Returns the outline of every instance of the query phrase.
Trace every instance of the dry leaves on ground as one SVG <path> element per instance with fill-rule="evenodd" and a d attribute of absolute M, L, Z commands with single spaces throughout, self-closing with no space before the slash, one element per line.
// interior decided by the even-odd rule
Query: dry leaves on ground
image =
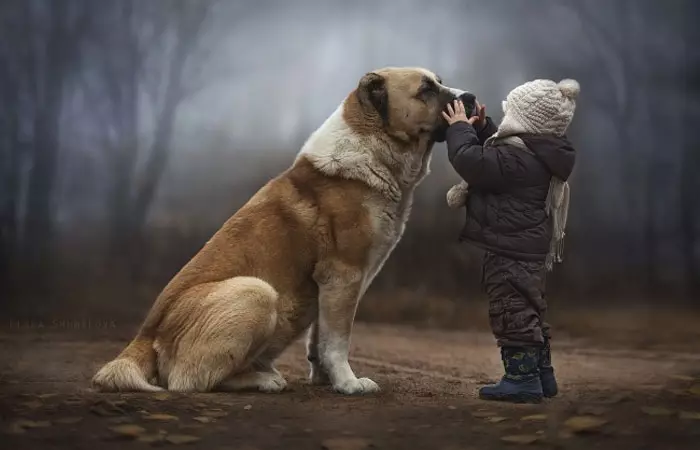
<path fill-rule="evenodd" d="M 494 412 L 486 411 L 476 411 L 471 413 L 472 416 L 476 418 L 485 418 L 492 417 L 498 415 Z"/>
<path fill-rule="evenodd" d="M 9 434 L 24 434 L 26 429 L 39 428 L 43 428 L 51 426 L 51 422 L 47 421 L 34 421 L 21 419 L 13 422 L 6 428 L 5 432 Z"/>
<path fill-rule="evenodd" d="M 122 415 L 126 414 L 126 411 L 119 405 L 123 405 L 127 402 L 121 401 L 112 402 L 105 400 L 99 400 L 93 404 L 90 410 L 93 414 L 104 417 Z"/>
<path fill-rule="evenodd" d="M 525 434 L 523 435 L 514 435 L 501 437 L 501 441 L 514 444 L 528 445 L 532 444 L 536 442 L 540 439 L 540 436 L 534 435 Z"/>
<path fill-rule="evenodd" d="M 533 414 L 535 415 L 530 415 L 522 417 L 520 420 L 523 421 L 544 421 L 548 418 L 546 414 Z"/>
<path fill-rule="evenodd" d="M 564 424 L 569 430 L 575 433 L 591 433 L 599 431 L 600 428 L 608 422 L 606 419 L 592 416 L 574 416 L 565 421 Z"/>
<path fill-rule="evenodd" d="M 194 420 L 201 423 L 211 423 L 215 421 L 215 419 L 211 417 L 203 416 L 196 416 L 198 417 L 193 417 L 193 421 Z"/>
<path fill-rule="evenodd" d="M 31 409 L 36 409 L 41 407 L 44 405 L 42 401 L 36 400 L 33 400 L 29 401 L 20 403 L 21 406 Z"/>
<path fill-rule="evenodd" d="M 172 435 L 167 435 L 165 438 L 166 441 L 172 444 L 180 445 L 181 444 L 187 444 L 196 442 L 200 440 L 200 438 L 195 436 L 180 434 L 174 434 Z"/>
<path fill-rule="evenodd" d="M 485 418 L 485 422 L 492 423 L 500 423 L 504 421 L 509 420 L 505 417 L 497 416 L 491 416 L 493 417 L 489 417 Z"/>
<path fill-rule="evenodd" d="M 142 417 L 147 420 L 162 421 L 175 421 L 179 420 L 179 418 L 175 416 L 167 414 L 157 413 L 153 414 L 147 414 Z"/>
<path fill-rule="evenodd" d="M 66 417 L 55 419 L 54 422 L 61 424 L 75 424 L 83 420 L 83 417 L 76 416 L 74 417 Z"/>
<path fill-rule="evenodd" d="M 344 438 L 334 438 L 328 439 L 322 442 L 322 450 L 360 450 L 369 449 L 374 447 L 368 440 L 361 438 Z"/>
<path fill-rule="evenodd" d="M 109 430 L 121 437 L 126 438 L 134 439 L 146 432 L 146 429 L 140 426 L 132 424 L 125 424 L 123 425 L 119 425 L 109 428 Z"/>
<path fill-rule="evenodd" d="M 679 417 L 680 419 L 689 420 L 700 420 L 700 412 L 683 411 L 679 413 Z"/>
<path fill-rule="evenodd" d="M 674 414 L 673 410 L 666 409 L 668 408 L 658 407 L 645 406 L 640 409 L 644 413 L 651 416 L 670 416 Z"/>
<path fill-rule="evenodd" d="M 224 417 L 228 415 L 228 412 L 224 411 L 221 409 L 208 409 L 210 410 L 205 410 L 200 413 L 204 416 L 205 416 L 217 418 Z"/>
<path fill-rule="evenodd" d="M 691 382 L 697 380 L 694 377 L 686 375 L 671 375 L 670 378 L 681 381 L 687 381 Z"/>

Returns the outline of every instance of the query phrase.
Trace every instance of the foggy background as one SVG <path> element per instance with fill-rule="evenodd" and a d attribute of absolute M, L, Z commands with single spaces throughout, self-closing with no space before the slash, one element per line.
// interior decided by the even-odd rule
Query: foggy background
<path fill-rule="evenodd" d="M 547 280 L 552 311 L 612 308 L 700 307 L 700 150 L 697 129 L 700 110 L 700 60 L 697 30 L 698 6 L 680 0 L 654 1 L 630 0 L 355 1 L 89 0 L 4 0 L 0 5 L 0 310 L 4 318 L 110 319 L 125 323 L 138 322 L 166 283 L 236 209 L 268 180 L 290 165 L 307 136 L 333 111 L 367 71 L 386 66 L 423 66 L 437 72 L 447 85 L 475 92 L 495 121 L 501 120 L 500 102 L 514 86 L 534 78 L 576 78 L 583 86 L 569 137 L 578 149 L 564 261 Z M 486 304 L 479 289 L 480 253 L 456 241 L 465 213 L 448 209 L 444 193 L 457 180 L 441 143 L 435 148 L 431 175 L 421 184 L 405 236 L 366 296 L 359 313 L 362 319 L 466 327 L 468 311 Z"/>

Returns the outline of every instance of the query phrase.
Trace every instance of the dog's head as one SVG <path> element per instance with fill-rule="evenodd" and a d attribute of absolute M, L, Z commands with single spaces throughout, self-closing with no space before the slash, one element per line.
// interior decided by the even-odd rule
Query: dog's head
<path fill-rule="evenodd" d="M 374 116 L 388 135 L 403 141 L 410 141 L 426 137 L 435 142 L 444 142 L 447 124 L 441 114 L 445 109 L 447 104 L 462 96 L 463 100 L 473 95 L 464 91 L 444 86 L 439 76 L 429 70 L 421 68 L 404 68 L 390 67 L 371 72 L 362 77 L 356 91 L 357 97 L 362 108 L 367 114 Z"/>

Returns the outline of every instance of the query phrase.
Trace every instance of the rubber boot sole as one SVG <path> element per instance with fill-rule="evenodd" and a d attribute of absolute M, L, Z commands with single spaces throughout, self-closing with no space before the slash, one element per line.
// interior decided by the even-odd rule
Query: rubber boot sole
<path fill-rule="evenodd" d="M 480 392 L 478 397 L 483 400 L 498 401 L 514 403 L 525 404 L 540 404 L 543 400 L 543 395 L 537 394 L 528 393 L 508 394 L 484 394 Z"/>

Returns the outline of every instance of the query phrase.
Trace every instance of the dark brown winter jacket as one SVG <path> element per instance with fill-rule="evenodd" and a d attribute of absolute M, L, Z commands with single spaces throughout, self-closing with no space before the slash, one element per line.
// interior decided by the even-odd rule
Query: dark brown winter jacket
<path fill-rule="evenodd" d="M 466 209 L 466 223 L 460 235 L 460 240 L 470 242 L 488 251 L 516 259 L 534 261 L 544 261 L 549 250 L 552 233 L 552 223 L 545 206 L 551 178 L 554 175 L 565 181 L 570 176 L 575 162 L 575 150 L 565 137 L 523 134 L 518 135 L 525 143 L 530 151 L 496 140 L 484 146 L 485 141 L 496 132 L 497 128 L 491 119 L 487 117 L 487 124 L 479 133 L 468 122 L 457 122 L 448 127 L 446 139 L 449 160 L 457 172 L 469 185 Z"/>

